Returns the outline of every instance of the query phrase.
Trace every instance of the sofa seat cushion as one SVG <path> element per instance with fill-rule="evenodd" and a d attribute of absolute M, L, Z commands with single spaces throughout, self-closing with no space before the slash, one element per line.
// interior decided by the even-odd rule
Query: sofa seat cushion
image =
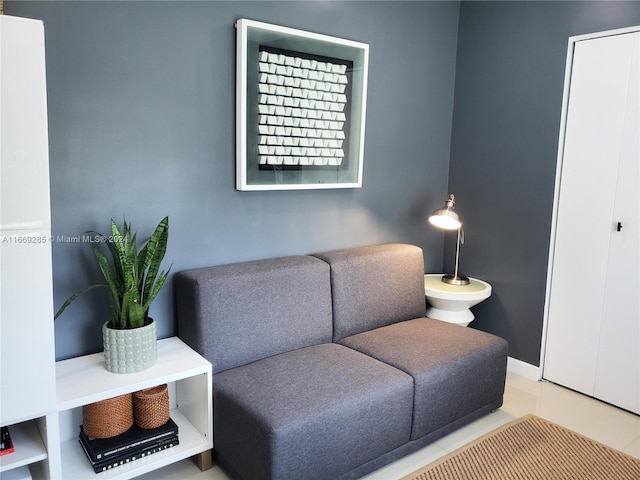
<path fill-rule="evenodd" d="M 334 478 L 407 442 L 410 437 L 413 401 L 413 380 L 409 375 L 363 354 L 337 344 L 320 344 L 281 354 L 216 374 L 213 378 L 214 404 L 214 448 L 217 458 L 238 477 L 246 480 L 275 479 L 305 480 Z"/>
<path fill-rule="evenodd" d="M 475 411 L 493 404 L 495 409 L 501 406 L 506 374 L 507 342 L 499 337 L 480 331 L 428 318 L 418 318 L 344 338 L 340 343 L 391 365 L 411 375 L 415 383 L 414 415 L 411 440 L 419 438 Z"/>

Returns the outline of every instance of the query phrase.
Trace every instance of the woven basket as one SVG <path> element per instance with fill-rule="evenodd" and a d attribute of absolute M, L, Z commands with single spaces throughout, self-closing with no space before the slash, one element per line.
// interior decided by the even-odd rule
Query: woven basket
<path fill-rule="evenodd" d="M 109 438 L 120 434 L 126 431 L 133 426 L 133 418 L 132 397 L 131 393 L 123 395 L 89 404 L 83 406 L 83 430 L 87 436 L 95 438 Z"/>
<path fill-rule="evenodd" d="M 170 409 L 168 389 L 167 383 L 154 387 L 138 391 L 133 393 L 133 398 L 134 420 L 136 425 L 141 428 L 148 429 L 155 428 L 163 425 L 170 419 Z"/>

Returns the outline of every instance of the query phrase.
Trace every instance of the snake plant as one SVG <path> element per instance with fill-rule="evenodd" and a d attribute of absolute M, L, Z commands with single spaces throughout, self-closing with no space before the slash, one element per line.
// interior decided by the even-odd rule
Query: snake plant
<path fill-rule="evenodd" d="M 136 239 L 137 234 L 132 232 L 130 223 L 124 221 L 122 231 L 118 227 L 112 218 L 111 223 L 111 235 L 107 237 L 98 234 L 96 238 L 107 245 L 112 264 L 107 257 L 96 245 L 91 246 L 106 283 L 92 285 L 81 290 L 70 297 L 55 314 L 55 319 L 79 296 L 94 288 L 107 288 L 110 303 L 111 317 L 109 327 L 116 329 L 126 329 L 143 327 L 147 318 L 149 307 L 166 281 L 170 270 L 160 272 L 160 265 L 165 255 L 168 238 L 168 217 L 164 217 L 160 222 L 146 244 L 138 251 Z"/>

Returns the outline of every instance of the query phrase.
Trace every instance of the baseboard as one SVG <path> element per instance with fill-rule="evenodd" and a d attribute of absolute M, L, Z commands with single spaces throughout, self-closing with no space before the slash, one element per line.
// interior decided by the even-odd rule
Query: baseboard
<path fill-rule="evenodd" d="M 539 367 L 508 356 L 507 363 L 507 371 L 514 374 L 524 377 L 528 379 L 536 381 L 540 379 L 539 371 Z"/>

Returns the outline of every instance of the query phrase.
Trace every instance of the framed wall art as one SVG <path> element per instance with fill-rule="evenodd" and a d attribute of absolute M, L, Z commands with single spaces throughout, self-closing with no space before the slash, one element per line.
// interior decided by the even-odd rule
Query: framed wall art
<path fill-rule="evenodd" d="M 236 184 L 237 190 L 282 190 L 348 188 L 360 188 L 362 183 L 368 62 L 368 45 L 362 43 L 244 19 L 237 21 L 236 138 L 237 147 Z"/>

